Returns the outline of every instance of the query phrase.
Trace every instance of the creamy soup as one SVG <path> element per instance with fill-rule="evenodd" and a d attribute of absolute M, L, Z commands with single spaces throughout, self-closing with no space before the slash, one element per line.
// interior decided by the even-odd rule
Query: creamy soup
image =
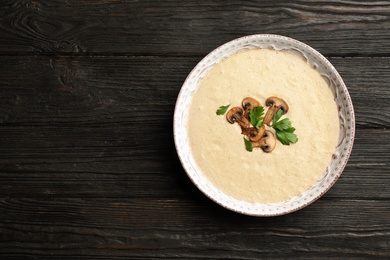
<path fill-rule="evenodd" d="M 283 51 L 277 51 L 266 49 L 254 49 L 241 51 L 221 61 L 210 69 L 199 83 L 198 89 L 194 94 L 190 107 L 188 121 L 188 135 L 193 156 L 198 166 L 211 183 L 227 195 L 239 200 L 256 203 L 274 203 L 287 200 L 309 189 L 322 176 L 331 160 L 339 139 L 339 125 L 337 108 L 332 92 L 325 81 L 318 72 L 297 56 Z M 289 106 L 289 111 L 282 118 L 288 117 L 295 128 L 299 141 L 288 146 L 284 145 L 278 141 L 274 150 L 270 153 L 266 153 L 259 149 L 253 149 L 253 153 L 246 150 L 240 126 L 236 124 L 229 124 L 224 115 L 218 117 L 215 112 L 221 105 L 241 106 L 242 99 L 249 96 L 257 99 L 264 107 L 267 97 L 276 96 L 285 100 Z"/>

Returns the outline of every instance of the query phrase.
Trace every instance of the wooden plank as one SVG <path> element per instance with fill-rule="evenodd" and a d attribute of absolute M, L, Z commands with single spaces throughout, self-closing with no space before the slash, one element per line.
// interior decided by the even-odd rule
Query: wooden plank
<path fill-rule="evenodd" d="M 42 0 L 32 2 L 17 0 L 17 1 L 0 1 L 0 53 L 28 53 L 32 54 L 61 53 L 83 54 L 88 53 L 107 53 L 141 55 L 204 55 L 220 45 L 235 38 L 250 34 L 267 33 L 286 35 L 305 42 L 326 55 L 349 56 L 389 55 L 390 51 L 389 15 L 390 5 L 384 1 L 355 2 L 338 0 L 334 1 L 276 1 L 272 2 L 262 1 L 231 1 L 227 2 L 215 1 L 187 1 L 183 2 L 173 1 L 93 1 L 79 0 L 57 1 Z"/>
<path fill-rule="evenodd" d="M 172 57 L 168 58 L 152 57 L 60 57 L 25 57 L 1 56 L 0 61 L 0 74 L 2 79 L 0 83 L 0 122 L 16 126 L 44 126 L 48 125 L 65 126 L 90 126 L 97 127 L 111 125 L 132 125 L 140 123 L 155 124 L 164 123 L 164 127 L 170 127 L 172 120 L 174 105 L 181 86 L 188 74 L 200 59 Z M 331 58 L 330 60 L 339 71 L 345 81 L 351 95 L 354 105 L 356 117 L 356 126 L 366 128 L 388 128 L 390 124 L 390 114 L 381 104 L 390 104 L 390 89 L 385 82 L 390 82 L 389 67 L 389 58 Z"/>
<path fill-rule="evenodd" d="M 34 257 L 45 259 L 49 256 L 61 259 L 76 259 L 81 257 L 122 259 L 128 257 L 154 258 L 229 259 L 250 259 L 278 256 L 284 258 L 293 255 L 302 258 L 311 258 L 390 257 L 389 249 L 390 233 L 390 212 L 388 201 L 364 200 L 350 200 L 318 201 L 304 209 L 288 215 L 271 218 L 257 218 L 240 215 L 226 210 L 212 203 L 204 203 L 196 200 L 168 199 L 145 200 L 119 199 L 0 199 L 1 212 L 0 217 L 0 258 L 5 259 L 17 256 Z"/>
<path fill-rule="evenodd" d="M 388 128 L 389 126 L 390 115 L 389 110 L 377 109 L 372 110 L 372 104 L 376 104 L 380 107 L 380 104 L 388 104 L 389 102 L 390 89 L 387 83 L 387 79 L 385 75 L 387 74 L 389 61 L 385 58 L 331 58 L 330 61 L 340 73 L 349 91 L 354 107 L 357 127 L 362 128 Z M 365 102 L 369 100 L 369 104 Z"/>

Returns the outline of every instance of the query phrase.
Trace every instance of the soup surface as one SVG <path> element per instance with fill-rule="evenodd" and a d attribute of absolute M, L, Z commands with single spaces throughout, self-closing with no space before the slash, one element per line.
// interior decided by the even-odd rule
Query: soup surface
<path fill-rule="evenodd" d="M 203 173 L 213 185 L 226 194 L 239 200 L 256 203 L 274 203 L 284 201 L 302 193 L 315 184 L 325 171 L 337 146 L 339 137 L 339 123 L 337 107 L 332 92 L 320 74 L 299 57 L 286 52 L 267 49 L 254 49 L 241 51 L 223 60 L 211 68 L 200 82 L 197 90 L 194 94 L 190 107 L 188 121 L 188 134 L 192 153 L 197 164 Z M 265 107 L 265 100 L 271 96 L 276 96 L 285 100 L 289 106 L 289 111 L 282 118 L 288 117 L 295 128 L 299 141 L 288 146 L 284 145 L 278 141 L 273 152 L 267 154 L 260 149 L 255 149 L 251 152 L 246 151 L 240 126 L 236 124 L 228 124 L 225 115 L 216 116 L 216 111 L 221 105 L 241 106 L 242 99 L 246 97 L 254 97 Z"/>

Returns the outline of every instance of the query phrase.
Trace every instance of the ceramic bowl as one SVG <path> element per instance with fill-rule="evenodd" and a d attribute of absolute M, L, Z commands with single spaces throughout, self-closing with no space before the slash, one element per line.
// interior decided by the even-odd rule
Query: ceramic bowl
<path fill-rule="evenodd" d="M 217 203 L 226 208 L 239 213 L 255 216 L 273 216 L 286 214 L 301 209 L 315 201 L 331 188 L 340 176 L 349 158 L 353 145 L 355 129 L 355 122 L 353 106 L 349 93 L 340 75 L 328 60 L 317 51 L 306 44 L 290 38 L 277 35 L 260 34 L 239 38 L 222 45 L 210 53 L 198 63 L 185 80 L 177 99 L 174 116 L 174 137 L 177 153 L 184 169 L 194 184 L 208 197 Z M 283 202 L 267 204 L 255 203 L 250 203 L 233 198 L 217 189 L 203 174 L 197 165 L 192 155 L 187 134 L 187 124 L 189 107 L 193 94 L 197 89 L 199 80 L 217 63 L 242 49 L 265 48 L 289 52 L 300 57 L 320 73 L 334 94 L 334 99 L 338 107 L 340 130 L 339 143 L 328 166 L 321 177 L 312 187 L 301 194 Z"/>

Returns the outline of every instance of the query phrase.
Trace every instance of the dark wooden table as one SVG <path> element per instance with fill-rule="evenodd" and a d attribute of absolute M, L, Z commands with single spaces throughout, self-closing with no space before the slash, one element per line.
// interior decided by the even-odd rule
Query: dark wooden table
<path fill-rule="evenodd" d="M 390 257 L 390 9 L 390 1 L 192 1 L 94 0 L 0 0 L 0 259 L 128 259 L 177 258 L 190 259 L 327 258 L 345 258 Z M 328 193 L 315 203 L 295 213 L 271 218 L 256 218 L 233 213 L 210 201 L 191 183 L 180 164 L 175 151 L 172 132 L 173 110 L 179 90 L 188 73 L 206 54 L 218 46 L 237 37 L 259 33 L 281 34 L 305 42 L 318 50 L 330 60 L 344 79 L 353 100 L 356 116 L 356 138 L 351 158 L 340 179 Z"/>

